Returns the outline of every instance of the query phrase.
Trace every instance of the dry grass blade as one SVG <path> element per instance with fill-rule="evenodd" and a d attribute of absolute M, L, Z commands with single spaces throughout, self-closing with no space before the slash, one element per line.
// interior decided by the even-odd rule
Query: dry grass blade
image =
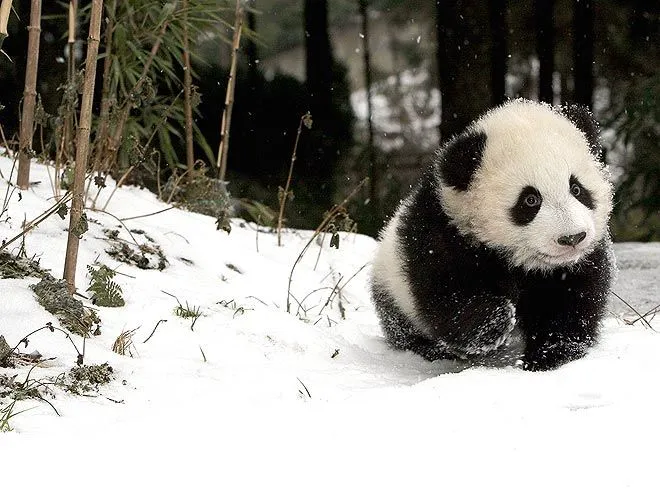
<path fill-rule="evenodd" d="M 137 356 L 137 350 L 133 342 L 133 338 L 135 334 L 138 329 L 122 331 L 116 339 L 112 347 L 112 351 L 120 355 L 124 356 L 128 354 L 132 358 Z"/>
<path fill-rule="evenodd" d="M 660 310 L 660 304 L 658 304 L 643 314 L 643 315 L 639 316 L 633 320 L 629 321 L 628 320 L 624 320 L 627 324 L 632 325 L 644 318 L 650 317 L 649 322 L 650 324 L 650 322 L 653 318 Z"/>
<path fill-rule="evenodd" d="M 311 399 L 312 397 L 306 385 L 298 378 L 297 377 L 298 382 L 302 385 L 307 396 Z M 302 395 L 302 391 L 300 391 L 301 393 Z"/>
<path fill-rule="evenodd" d="M 656 331 L 650 324 L 647 320 L 645 316 L 641 314 L 629 303 L 615 292 L 612 289 L 610 292 L 618 299 L 636 314 L 639 317 L 635 321 L 641 320 L 649 329 L 655 332 Z"/>

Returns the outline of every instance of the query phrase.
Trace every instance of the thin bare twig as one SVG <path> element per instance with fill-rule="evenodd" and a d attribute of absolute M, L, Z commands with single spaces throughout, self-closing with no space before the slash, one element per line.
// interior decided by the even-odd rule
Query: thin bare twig
<path fill-rule="evenodd" d="M 301 117 L 298 128 L 293 150 L 287 179 L 285 186 L 281 193 L 280 204 L 277 227 L 277 237 L 278 247 L 281 246 L 281 233 L 284 211 L 286 202 L 289 195 L 289 190 L 292 178 L 293 168 L 297 158 L 297 151 L 303 125 L 304 124 L 309 128 L 311 125 L 311 114 L 308 112 Z"/>
<path fill-rule="evenodd" d="M 612 290 L 610 290 L 611 293 L 629 308 L 637 315 L 648 328 L 654 331 L 656 331 L 655 330 L 646 319 L 643 315 L 642 315 L 630 304 L 615 292 Z"/>
<path fill-rule="evenodd" d="M 118 188 L 122 186 L 124 182 L 130 174 L 135 168 L 135 165 L 131 165 L 127 170 L 122 176 L 118 182 L 116 182 L 115 186 L 112 192 L 111 192 L 102 209 L 104 211 L 106 210 L 111 200 L 118 189 Z M 100 192 L 101 188 L 99 189 L 93 203 L 93 209 L 95 206 L 95 204 L 98 197 L 98 192 Z"/>
<path fill-rule="evenodd" d="M 168 320 L 162 319 L 160 320 L 159 320 L 150 334 L 143 342 L 143 344 L 147 343 L 152 337 L 155 333 L 159 325 L 164 322 L 168 322 L 166 321 Z"/>
<path fill-rule="evenodd" d="M 43 326 L 37 329 L 30 332 L 26 335 L 9 351 L 9 355 L 13 354 L 18 348 L 22 343 L 27 345 L 29 337 L 43 330 L 47 329 L 52 332 L 57 331 L 61 332 L 71 343 L 75 350 L 78 356 L 84 355 L 84 349 L 82 354 L 81 354 L 75 343 L 68 332 L 67 332 L 61 328 L 55 326 L 48 322 Z"/>
<path fill-rule="evenodd" d="M 60 199 L 57 203 L 34 219 L 26 224 L 24 224 L 23 230 L 18 234 L 9 240 L 4 242 L 0 245 L 0 249 L 4 249 L 17 240 L 25 236 L 26 234 L 59 210 L 60 206 L 67 202 L 71 197 L 73 193 L 69 192 Z"/>
<path fill-rule="evenodd" d="M 318 313 L 318 315 L 322 315 L 321 314 L 326 307 L 330 304 L 335 294 L 337 293 L 339 285 L 343 279 L 343 276 L 340 276 L 337 282 L 333 288 L 332 289 L 330 294 L 321 308 Z"/>
<path fill-rule="evenodd" d="M 127 217 L 119 219 L 121 221 L 125 221 L 143 218 L 156 215 L 173 209 L 177 207 L 175 206 L 170 206 L 170 207 L 151 213 L 147 214 L 129 217 Z"/>
<path fill-rule="evenodd" d="M 288 281 L 286 305 L 287 313 L 290 313 L 291 303 L 290 305 L 291 291 L 291 287 L 293 276 L 295 269 L 314 240 L 326 227 L 334 217 L 357 193 L 364 185 L 368 179 L 365 178 L 356 186 L 340 204 L 334 206 L 314 232 L 309 240 L 299 254 L 291 269 Z"/>
<path fill-rule="evenodd" d="M 628 324 L 632 325 L 641 319 L 642 317 L 645 318 L 649 316 L 653 317 L 658 311 L 660 308 L 660 304 L 659 304 L 649 310 L 639 317 L 631 321 L 629 321 L 623 320 Z"/>
<path fill-rule="evenodd" d="M 136 246 L 140 246 L 140 244 L 133 235 L 129 228 L 125 225 L 123 221 L 115 215 L 109 212 L 105 211 L 96 210 L 96 212 L 102 213 L 110 216 L 119 221 L 124 228 L 126 230 Z M 91 208 L 90 208 L 86 208 L 84 209 L 91 210 Z"/>

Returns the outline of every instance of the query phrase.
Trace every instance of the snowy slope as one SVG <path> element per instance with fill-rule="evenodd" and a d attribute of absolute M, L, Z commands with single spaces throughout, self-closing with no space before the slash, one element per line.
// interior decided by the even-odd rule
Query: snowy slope
<path fill-rule="evenodd" d="M 86 364 L 111 363 L 116 378 L 96 394 L 76 397 L 55 389 L 52 403 L 61 415 L 42 402 L 22 401 L 17 409 L 30 409 L 12 419 L 13 432 L 0 434 L 0 487 L 24 491 L 62 493 L 85 489 L 100 493 L 347 493 L 384 493 L 459 490 L 463 493 L 653 493 L 658 481 L 655 452 L 660 441 L 659 415 L 660 335 L 638 323 L 624 322 L 632 312 L 620 303 L 613 304 L 600 343 L 587 357 L 548 373 L 530 373 L 515 369 L 463 369 L 451 362 L 429 363 L 412 354 L 392 351 L 385 345 L 366 291 L 369 259 L 376 243 L 365 236 L 343 234 L 339 251 L 324 245 L 314 270 L 319 248 L 315 243 L 294 272 L 292 315 L 286 312 L 287 283 L 291 267 L 312 233 L 288 231 L 280 248 L 274 236 L 236 219 L 231 235 L 215 230 L 214 219 L 174 209 L 149 217 L 124 221 L 141 243 L 148 234 L 162 249 L 169 263 L 163 271 L 141 269 L 110 259 L 104 228 L 118 229 L 123 240 L 132 239 L 117 219 L 155 212 L 168 207 L 146 191 L 128 187 L 117 190 L 106 213 L 89 211 L 90 230 L 82 239 L 77 278 L 78 291 L 84 295 L 88 282 L 86 266 L 98 260 L 115 269 L 127 303 L 124 308 L 99 308 L 103 334 L 86 341 Z M 620 268 L 616 292 L 642 312 L 660 303 L 660 245 L 617 245 Z M 37 303 L 29 286 L 33 279 L 0 281 L 3 298 L 0 331 L 11 345 L 54 318 Z M 0 239 L 7 239 L 53 202 L 45 166 L 33 166 L 32 180 L 41 182 L 18 198 L 15 193 L 0 224 Z M 63 266 L 67 222 L 54 215 L 26 237 L 25 248 L 58 278 Z M 32 337 L 28 348 L 55 359 L 32 371 L 37 376 L 54 376 L 74 366 L 77 353 L 61 335 L 42 332 Z M 136 357 L 121 356 L 110 351 L 120 332 L 135 329 Z M 195 324 L 174 315 L 175 298 L 203 312 Z M 341 300 L 346 319 L 342 319 L 338 298 L 323 308 L 335 285 L 343 286 Z M 10 175 L 11 161 L 0 157 L 0 168 L 6 179 Z M 24 378 L 27 368 L 2 371 Z"/>

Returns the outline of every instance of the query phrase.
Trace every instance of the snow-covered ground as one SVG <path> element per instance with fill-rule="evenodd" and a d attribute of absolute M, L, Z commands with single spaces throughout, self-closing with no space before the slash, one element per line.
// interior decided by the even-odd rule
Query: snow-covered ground
<path fill-rule="evenodd" d="M 118 219 L 151 213 L 168 207 L 148 192 L 127 186 L 116 191 L 106 213 L 89 211 L 90 228 L 81 242 L 77 276 L 78 291 L 84 295 L 89 281 L 86 266 L 97 261 L 116 269 L 127 306 L 120 308 L 98 308 L 103 333 L 85 342 L 85 364 L 110 363 L 116 379 L 89 396 L 74 396 L 55 388 L 51 402 L 60 415 L 41 401 L 19 401 L 16 411 L 28 409 L 10 420 L 13 431 L 0 434 L 0 490 L 4 493 L 59 493 L 85 491 L 100 493 L 421 493 L 654 493 L 658 484 L 656 451 L 660 442 L 660 336 L 638 322 L 629 326 L 625 321 L 633 312 L 617 301 L 605 323 L 601 343 L 585 358 L 548 373 L 477 367 L 461 371 L 452 363 L 429 363 L 414 355 L 390 350 L 384 341 L 367 294 L 368 264 L 376 241 L 360 235 L 342 234 L 339 250 L 313 244 L 293 274 L 291 315 L 285 311 L 290 270 L 311 232 L 287 232 L 279 248 L 275 236 L 235 219 L 231 235 L 216 230 L 213 218 L 174 209 L 152 216 L 123 221 L 140 243 L 149 235 L 169 261 L 164 271 L 146 270 L 115 261 L 106 252 L 110 244 L 103 229 L 117 229 L 122 240 L 133 241 Z M 617 245 L 620 272 L 615 291 L 642 313 L 660 302 L 660 245 Z M 35 301 L 30 279 L 1 279 L 3 307 L 0 317 L 0 332 L 13 347 L 29 332 L 55 319 Z M 0 240 L 19 232 L 22 220 L 34 218 L 52 203 L 52 192 L 45 166 L 33 165 L 32 180 L 40 182 L 19 197 L 15 192 L 0 223 Z M 62 274 L 68 222 L 53 215 L 25 238 L 25 250 L 58 278 Z M 76 353 L 62 335 L 46 331 L 33 335 L 25 352 L 37 350 L 46 358 L 55 358 L 32 371 L 34 377 L 54 376 L 75 366 Z M 117 355 L 110 349 L 121 332 L 135 329 L 133 357 Z M 202 315 L 194 324 L 174 314 L 176 303 L 175 295 L 182 304 L 201 309 Z M 29 368 L 0 369 L 0 373 L 24 379 Z M 12 161 L 0 157 L 0 170 L 8 178 Z M 324 307 L 335 286 L 342 290 Z M 159 320 L 164 320 L 146 342 Z"/>

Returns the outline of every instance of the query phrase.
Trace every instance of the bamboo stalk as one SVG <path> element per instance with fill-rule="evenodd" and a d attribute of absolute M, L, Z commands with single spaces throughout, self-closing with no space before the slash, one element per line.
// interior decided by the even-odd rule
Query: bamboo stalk
<path fill-rule="evenodd" d="M 34 127 L 34 117 L 36 102 L 36 89 L 40 38 L 41 0 L 31 0 L 31 7 L 28 43 L 28 49 L 22 112 L 19 143 L 19 164 L 17 178 L 17 186 L 25 191 L 29 186 L 30 165 Z"/>
<path fill-rule="evenodd" d="M 68 38 L 67 42 L 68 46 L 68 84 L 71 85 L 75 84 L 75 46 L 77 35 L 78 0 L 70 0 L 68 12 Z M 70 113 L 67 119 L 74 120 Z M 75 113 L 75 109 L 73 109 L 73 113 Z"/>
<path fill-rule="evenodd" d="M 189 181 L 192 176 L 195 161 L 194 154 L 193 131 L 192 91 L 192 70 L 190 56 L 189 40 L 188 17 L 188 0 L 183 0 L 183 8 L 184 12 L 183 21 L 184 48 L 183 52 L 184 72 L 184 107 L 185 127 L 186 149 L 186 159 Z"/>
<path fill-rule="evenodd" d="M 106 150 L 109 130 L 110 96 L 110 76 L 112 65 L 112 44 L 117 3 L 117 0 L 113 0 L 107 8 L 107 23 L 105 29 L 105 54 L 102 79 L 101 101 L 97 136 L 95 142 L 95 146 L 93 168 L 95 171 L 99 169 L 101 161 Z"/>
<path fill-rule="evenodd" d="M 84 203 L 84 187 L 87 164 L 92 113 L 92 105 L 95 82 L 97 57 L 100 40 L 100 31 L 103 8 L 103 0 L 92 0 L 89 32 L 80 115 L 77 139 L 76 160 L 74 174 L 73 192 L 67 246 L 64 269 L 64 276 L 70 293 L 75 292 L 75 280 L 79 243 L 78 227 L 83 213 Z"/>
<path fill-rule="evenodd" d="M 68 76 L 70 81 L 73 77 L 75 68 L 74 46 L 76 41 L 76 21 L 78 6 L 77 0 L 70 0 L 68 12 L 68 38 L 67 42 L 68 46 Z"/>
<path fill-rule="evenodd" d="M 63 164 L 72 162 L 74 157 L 74 144 L 75 124 L 74 122 L 76 109 L 73 101 L 67 97 L 66 112 L 60 145 L 55 162 L 55 174 L 54 195 L 59 198 L 59 183 L 60 169 L 63 168 Z M 68 89 L 66 94 L 70 94 L 72 88 L 75 83 L 75 58 L 76 26 L 78 7 L 78 0 L 70 0 L 68 11 L 68 64 L 67 81 Z"/>
<path fill-rule="evenodd" d="M 0 4 L 0 50 L 2 47 L 2 45 L 5 38 L 8 37 L 8 32 L 7 28 L 9 16 L 11 11 L 12 4 L 12 0 L 3 0 Z"/>
<path fill-rule="evenodd" d="M 240 0 L 237 0 L 236 5 L 235 23 L 232 46 L 232 54 L 230 70 L 226 94 L 225 105 L 221 125 L 221 134 L 217 160 L 218 174 L 218 178 L 222 181 L 225 179 L 227 164 L 231 118 L 233 106 L 238 56 L 244 16 L 244 8 Z"/>

